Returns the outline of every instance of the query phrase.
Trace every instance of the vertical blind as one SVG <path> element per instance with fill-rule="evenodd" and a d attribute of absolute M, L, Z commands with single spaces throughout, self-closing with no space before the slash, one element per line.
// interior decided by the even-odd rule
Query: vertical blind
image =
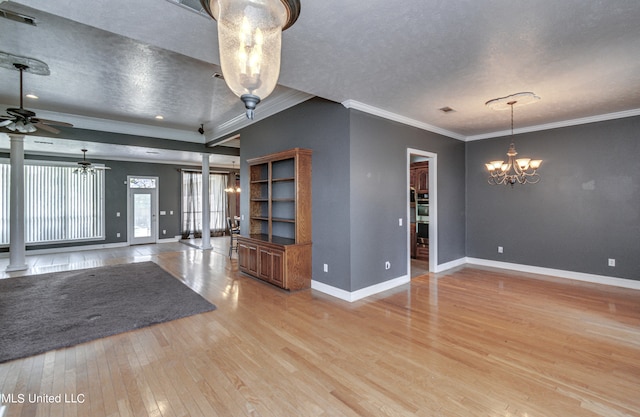
<path fill-rule="evenodd" d="M 0 162 L 0 244 L 9 244 L 9 210 L 10 182 L 10 164 Z"/>
<path fill-rule="evenodd" d="M 83 175 L 73 172 L 75 167 L 50 165 L 25 165 L 24 183 L 25 189 L 25 243 L 47 243 L 65 241 L 100 239 L 104 238 L 104 172 L 98 169 L 92 174 Z M 0 162 L 0 183 L 2 187 L 0 194 L 0 244 L 9 244 L 9 203 L 10 189 L 9 164 Z"/>

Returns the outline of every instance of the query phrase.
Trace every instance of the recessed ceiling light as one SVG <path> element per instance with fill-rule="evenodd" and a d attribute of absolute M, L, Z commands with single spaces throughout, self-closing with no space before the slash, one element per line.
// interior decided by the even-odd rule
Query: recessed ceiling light
<path fill-rule="evenodd" d="M 37 95 L 33 94 L 29 93 L 31 94 L 26 94 L 26 97 L 32 99 L 38 99 L 39 97 Z"/>
<path fill-rule="evenodd" d="M 161 115 L 157 115 L 156 114 L 155 119 L 162 120 L 165 118 Z"/>

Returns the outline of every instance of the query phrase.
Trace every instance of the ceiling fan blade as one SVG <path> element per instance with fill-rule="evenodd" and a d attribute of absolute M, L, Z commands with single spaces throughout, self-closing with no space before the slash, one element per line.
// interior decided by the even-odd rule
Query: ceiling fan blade
<path fill-rule="evenodd" d="M 93 169 L 102 170 L 110 170 L 111 168 L 112 167 L 102 166 L 92 166 Z"/>
<path fill-rule="evenodd" d="M 58 121 L 39 118 L 31 118 L 32 123 L 43 123 L 41 124 L 60 126 L 73 127 L 73 125 L 69 123 L 65 122 Z"/>
<path fill-rule="evenodd" d="M 40 121 L 36 122 L 32 120 L 32 124 L 38 128 L 55 134 L 59 134 L 60 132 L 59 130 L 45 124 L 41 122 Z"/>
<path fill-rule="evenodd" d="M 3 127 L 8 125 L 12 123 L 13 121 L 13 119 L 6 119 L 0 122 L 0 127 Z"/>

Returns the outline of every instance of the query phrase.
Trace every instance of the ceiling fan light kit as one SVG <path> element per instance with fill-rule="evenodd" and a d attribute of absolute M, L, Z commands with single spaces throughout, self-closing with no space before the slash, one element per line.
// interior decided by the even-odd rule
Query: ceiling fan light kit
<path fill-rule="evenodd" d="M 200 0 L 201 4 L 208 14 L 217 21 L 220 56 L 223 78 L 228 86 L 245 104 L 247 118 L 253 119 L 256 106 L 274 91 L 278 80 L 280 69 L 281 45 L 282 31 L 293 25 L 300 15 L 300 0 Z"/>
<path fill-rule="evenodd" d="M 511 141 L 507 153 L 507 161 L 501 160 L 495 160 L 485 164 L 489 174 L 488 183 L 491 185 L 503 185 L 526 184 L 534 184 L 540 181 L 540 177 L 537 171 L 543 161 L 539 159 L 534 161 L 530 158 L 520 158 L 516 159 L 517 152 L 515 148 L 514 136 L 513 109 L 516 106 L 521 106 L 537 102 L 541 98 L 530 92 L 524 92 L 490 100 L 484 104 L 495 110 L 505 110 L 509 109 L 511 112 Z"/>
<path fill-rule="evenodd" d="M 49 125 L 73 127 L 73 125 L 68 123 L 57 121 L 37 118 L 36 113 L 23 107 L 23 76 L 24 72 L 34 73 L 40 75 L 49 75 L 49 69 L 46 63 L 30 58 L 16 56 L 0 52 L 0 67 L 11 69 L 18 70 L 20 74 L 20 108 L 6 108 L 7 116 L 0 116 L 0 127 L 4 127 L 12 132 L 17 131 L 20 133 L 34 133 L 38 128 L 57 134 L 61 131 Z M 9 58 L 15 60 L 10 66 L 8 62 Z M 35 65 L 32 67 L 28 64 Z"/>
<path fill-rule="evenodd" d="M 96 170 L 108 170 L 112 168 L 104 166 L 94 166 L 91 162 L 86 160 L 86 154 L 88 150 L 86 149 L 82 149 L 83 155 L 83 160 L 76 163 L 80 166 L 73 170 L 73 173 L 85 176 L 89 174 L 94 175 Z"/>

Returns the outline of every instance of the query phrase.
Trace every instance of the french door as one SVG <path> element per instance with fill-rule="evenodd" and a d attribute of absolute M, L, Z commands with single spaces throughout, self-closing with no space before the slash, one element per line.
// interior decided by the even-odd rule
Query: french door
<path fill-rule="evenodd" d="M 129 190 L 128 201 L 128 229 L 129 245 L 155 243 L 158 237 L 157 226 L 157 209 L 158 205 L 157 184 L 158 182 L 157 177 L 138 177 L 128 176 L 128 183 Z"/>

